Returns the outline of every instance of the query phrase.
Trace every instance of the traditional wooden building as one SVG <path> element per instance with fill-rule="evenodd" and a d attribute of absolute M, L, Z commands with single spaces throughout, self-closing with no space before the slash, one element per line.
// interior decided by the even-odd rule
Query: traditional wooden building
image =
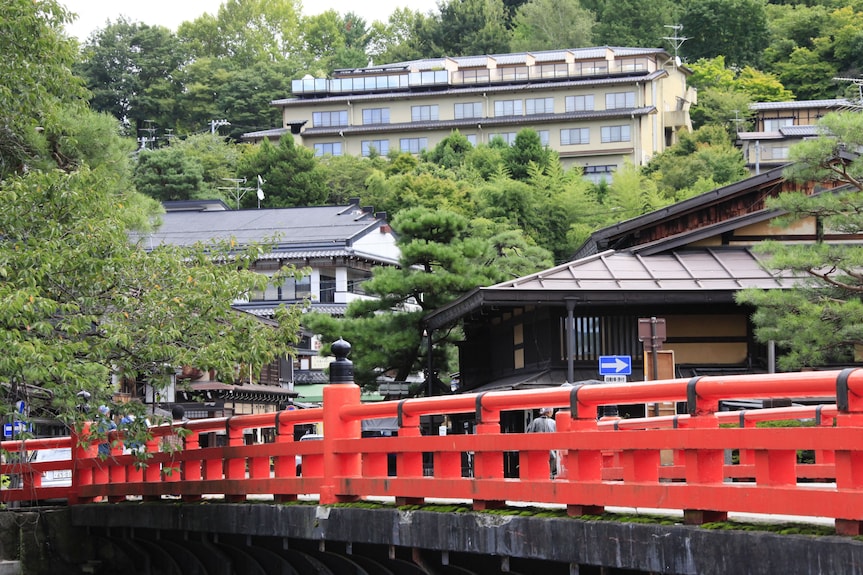
<path fill-rule="evenodd" d="M 850 101 L 843 98 L 833 99 L 781 102 L 758 102 L 750 104 L 750 111 L 753 115 L 752 120 L 754 125 L 752 131 L 738 131 L 736 140 L 743 153 L 750 172 L 757 175 L 762 172 L 788 163 L 790 147 L 805 139 L 815 137 L 817 133 L 816 125 L 819 119 L 828 113 L 859 109 Z"/>
<path fill-rule="evenodd" d="M 394 234 L 383 213 L 360 205 L 358 199 L 351 199 L 347 205 L 247 210 L 230 210 L 222 201 L 198 200 L 165 203 L 166 212 L 157 230 L 132 238 L 149 250 L 161 245 L 190 246 L 232 239 L 238 247 L 260 244 L 270 247 L 259 255 L 252 270 L 272 278 L 284 267 L 292 265 L 307 272 L 300 278 L 289 277 L 271 282 L 263 292 L 250 294 L 248 301 L 233 301 L 235 311 L 256 316 L 265 330 L 279 305 L 304 304 L 307 311 L 343 315 L 350 301 L 374 297 L 363 292 L 363 283 L 371 277 L 374 266 L 398 266 L 399 253 Z M 189 413 L 205 412 L 212 416 L 268 411 L 280 408 L 291 402 L 308 403 L 321 402 L 321 386 L 328 380 L 325 370 L 331 360 L 317 355 L 322 343 L 313 334 L 303 330 L 294 357 L 286 357 L 269 365 L 239 368 L 237 374 L 211 374 L 194 370 L 177 375 L 178 386 L 162 398 L 144 397 L 147 402 L 185 403 Z"/>

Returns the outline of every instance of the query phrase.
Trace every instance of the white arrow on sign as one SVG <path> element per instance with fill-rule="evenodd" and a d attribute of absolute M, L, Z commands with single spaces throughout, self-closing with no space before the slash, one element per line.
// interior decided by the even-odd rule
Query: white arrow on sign
<path fill-rule="evenodd" d="M 615 372 L 620 372 L 628 368 L 630 364 L 622 360 L 618 357 L 613 357 L 611 362 L 607 360 L 601 363 L 600 364 L 600 370 L 612 370 Z"/>

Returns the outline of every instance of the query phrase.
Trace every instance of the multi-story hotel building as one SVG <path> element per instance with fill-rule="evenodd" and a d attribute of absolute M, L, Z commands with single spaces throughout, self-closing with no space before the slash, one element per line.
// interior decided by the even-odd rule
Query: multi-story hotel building
<path fill-rule="evenodd" d="M 688 71 L 663 49 L 600 47 L 493 55 L 438 58 L 335 71 L 330 79 L 303 78 L 292 82 L 292 97 L 271 102 L 283 111 L 283 128 L 245 134 L 245 140 L 256 141 L 292 133 L 296 143 L 314 149 L 317 155 L 385 155 L 392 151 L 415 153 L 431 148 L 457 129 L 474 144 L 488 143 L 497 136 L 510 143 L 522 128 L 535 129 L 544 144 L 558 152 L 565 167 L 582 166 L 586 177 L 598 181 L 609 176 L 628 159 L 639 166 L 677 141 L 678 130 L 691 128 L 688 109 L 695 103 L 695 91 L 687 86 Z"/>

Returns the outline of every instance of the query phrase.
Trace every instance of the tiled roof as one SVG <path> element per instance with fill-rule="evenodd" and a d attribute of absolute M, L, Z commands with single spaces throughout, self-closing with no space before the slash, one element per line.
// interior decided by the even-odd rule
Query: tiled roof
<path fill-rule="evenodd" d="M 279 137 L 290 132 L 289 128 L 283 128 L 276 128 L 257 131 L 245 133 L 241 136 L 245 139 L 262 138 L 268 138 Z"/>
<path fill-rule="evenodd" d="M 353 239 L 381 226 L 382 220 L 355 205 L 267 209 L 257 209 L 202 212 L 183 211 L 169 212 L 162 215 L 162 223 L 157 230 L 151 233 L 135 237 L 144 247 L 150 249 L 162 244 L 184 246 L 234 239 L 240 246 L 271 240 L 277 244 L 277 251 L 290 248 L 308 249 L 324 245 L 328 248 L 347 247 Z"/>
<path fill-rule="evenodd" d="M 231 305 L 238 310 L 259 317 L 270 317 L 274 314 L 274 310 L 281 305 L 289 305 L 301 303 L 301 302 L 280 301 L 264 302 L 241 302 Z M 346 312 L 347 304 L 327 303 L 311 303 L 308 307 L 304 309 L 304 313 L 313 312 L 322 313 L 335 316 L 343 316 Z"/>
<path fill-rule="evenodd" d="M 430 329 L 438 329 L 486 306 L 495 307 L 514 305 L 564 305 L 567 300 L 577 300 L 583 305 L 631 305 L 636 302 L 645 305 L 666 304 L 670 302 L 687 303 L 707 303 L 732 302 L 735 292 L 748 287 L 771 289 L 792 287 L 798 279 L 787 274 L 775 274 L 762 267 L 761 259 L 748 248 L 717 247 L 683 249 L 648 255 L 625 251 L 608 250 L 514 280 L 476 289 L 455 301 L 432 312 L 424 318 Z"/>
<path fill-rule="evenodd" d="M 750 104 L 750 110 L 757 111 L 794 109 L 815 108 L 820 108 L 843 107 L 851 105 L 849 100 L 843 98 L 839 99 L 806 100 L 802 101 L 766 102 L 757 102 Z"/>
<path fill-rule="evenodd" d="M 734 291 L 749 287 L 768 289 L 790 287 L 792 278 L 788 275 L 776 275 L 763 267 L 761 259 L 749 249 L 721 248 L 694 248 L 646 256 L 625 252 L 608 251 L 565 264 L 527 276 L 481 289 L 496 290 L 525 290 L 550 289 L 576 292 L 584 290 L 622 291 L 631 290 L 694 290 L 703 291 L 730 290 Z"/>
<path fill-rule="evenodd" d="M 780 131 L 783 136 L 790 137 L 812 137 L 818 135 L 818 129 L 816 126 L 808 125 L 801 125 L 799 126 L 788 126 L 780 128 Z"/>

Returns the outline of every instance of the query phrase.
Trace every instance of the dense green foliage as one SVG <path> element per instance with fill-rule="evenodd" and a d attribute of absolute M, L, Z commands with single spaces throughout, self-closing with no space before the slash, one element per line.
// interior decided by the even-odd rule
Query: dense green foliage
<path fill-rule="evenodd" d="M 295 0 L 226 0 L 215 16 L 206 14 L 180 26 L 177 32 L 120 19 L 93 34 L 83 45 L 76 68 L 93 94 L 89 100 L 96 110 L 111 113 L 135 130 L 153 125 L 162 133 L 184 134 L 202 132 L 214 119 L 227 119 L 231 124 L 221 132 L 232 136 L 280 125 L 280 118 L 269 102 L 290 96 L 290 81 L 304 76 L 325 77 L 337 69 L 426 58 L 584 47 L 592 45 L 662 47 L 678 55 L 697 72 L 692 83 L 703 90 L 693 114 L 697 126 L 718 122 L 743 127 L 749 102 L 855 96 L 853 87 L 832 78 L 858 76 L 863 58 L 863 8 L 851 0 L 827 0 L 802 3 L 759 0 L 689 0 L 677 3 L 667 0 L 652 3 L 649 11 L 633 0 L 443 0 L 436 11 L 423 14 L 406 7 L 394 11 L 386 22 L 367 22 L 354 12 L 339 14 L 332 10 L 306 17 Z M 703 85 L 697 69 L 707 62 L 720 67 L 724 77 L 706 78 L 722 81 Z M 64 14 L 55 14 L 55 25 L 62 25 Z M 59 85 L 54 77 L 44 86 Z M 63 47 L 68 57 L 72 47 Z"/>
<path fill-rule="evenodd" d="M 16 401 L 25 399 L 32 415 L 56 416 L 72 424 L 87 416 L 78 408 L 78 391 L 90 392 L 92 404 L 108 403 L 120 377 L 145 380 L 159 390 L 178 366 L 192 365 L 230 376 L 238 365 L 260 366 L 288 353 L 298 334 L 300 309 L 278 310 L 278 328 L 264 325 L 253 316 L 236 312 L 230 304 L 260 288 L 267 279 L 248 270 L 257 248 L 241 252 L 229 244 L 188 249 L 160 248 L 149 251 L 129 239 L 132 233 L 147 230 L 161 211 L 160 205 L 132 187 L 132 141 L 121 138 L 117 119 L 89 110 L 78 82 L 70 74 L 73 52 L 59 25 L 64 13 L 51 1 L 14 0 L 0 5 L 4 65 L 11 62 L 15 80 L 5 76 L 0 91 L 5 120 L 0 159 L 0 338 L 4 352 L 0 360 L 0 416 L 5 417 Z M 143 409 L 138 402 L 129 402 L 122 409 Z M 188 179 L 186 165 L 173 171 Z"/>

